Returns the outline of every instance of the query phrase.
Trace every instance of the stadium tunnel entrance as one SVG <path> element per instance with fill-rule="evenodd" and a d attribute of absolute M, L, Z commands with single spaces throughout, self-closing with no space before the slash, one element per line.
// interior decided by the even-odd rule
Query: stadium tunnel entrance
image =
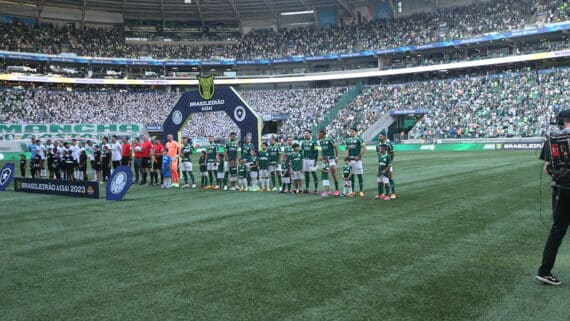
<path fill-rule="evenodd" d="M 200 113 L 225 112 L 240 130 L 240 141 L 247 136 L 251 136 L 251 141 L 255 146 L 257 151 L 261 142 L 261 134 L 263 123 L 262 118 L 253 110 L 249 106 L 241 97 L 233 87 L 220 87 L 215 89 L 213 96 L 209 99 L 204 99 L 198 91 L 189 91 L 184 93 L 178 101 L 163 124 L 164 136 L 171 135 L 179 142 L 182 140 L 182 131 L 192 114 Z"/>

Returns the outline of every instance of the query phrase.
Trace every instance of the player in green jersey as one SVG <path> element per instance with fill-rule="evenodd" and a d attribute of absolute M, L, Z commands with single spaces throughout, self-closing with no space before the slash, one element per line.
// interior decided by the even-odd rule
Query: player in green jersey
<path fill-rule="evenodd" d="M 379 138 L 380 144 L 383 144 L 387 145 L 387 152 L 390 157 L 391 163 L 393 162 L 394 158 L 394 148 L 392 143 L 387 138 L 386 133 L 384 130 L 380 132 Z M 393 177 L 393 166 L 390 166 L 390 170 L 387 174 L 389 181 L 391 192 L 390 198 L 392 199 L 396 199 L 395 183 Z M 377 146 L 377 150 L 378 152 L 378 148 Z"/>
<path fill-rule="evenodd" d="M 387 176 L 390 172 L 391 162 L 390 156 L 387 151 L 387 144 L 381 144 L 377 147 L 379 151 L 378 154 L 378 170 L 377 175 L 378 191 L 378 195 L 375 196 L 375 199 L 379 199 L 390 200 L 389 191 L 390 189 L 389 180 Z"/>
<path fill-rule="evenodd" d="M 235 132 L 231 132 L 230 135 L 229 140 L 225 143 L 224 158 L 228 166 L 234 163 L 237 169 L 238 159 L 239 144 L 237 138 L 237 136 Z M 227 182 L 228 180 L 229 167 L 225 169 L 225 178 Z"/>
<path fill-rule="evenodd" d="M 269 180 L 269 160 L 268 145 L 264 142 L 259 152 L 258 157 L 259 175 L 261 183 L 261 191 L 270 191 Z"/>
<path fill-rule="evenodd" d="M 276 140 L 273 136 L 270 140 L 270 144 L 268 148 L 269 166 L 269 172 L 271 176 L 271 180 L 273 187 L 273 191 L 276 191 L 281 185 L 281 178 L 278 174 L 279 170 L 280 170 L 278 164 L 280 160 L 280 148 L 278 144 L 277 145 Z M 277 186 L 275 180 L 276 176 L 278 181 L 278 185 Z"/>
<path fill-rule="evenodd" d="M 327 158 L 328 161 L 329 171 L 333 179 L 335 187 L 335 192 L 333 192 L 334 197 L 340 195 L 339 191 L 339 187 L 336 169 L 338 155 L 339 153 L 338 148 L 332 138 L 327 137 L 325 128 L 319 131 L 319 143 L 321 148 L 321 152 L 322 156 Z"/>
<path fill-rule="evenodd" d="M 188 175 L 192 182 L 192 188 L 196 188 L 194 173 L 193 175 L 192 161 L 191 157 L 194 151 L 194 147 L 190 138 L 186 138 L 182 147 L 181 153 L 182 157 L 182 164 L 181 168 L 185 184 L 184 183 L 183 188 L 189 188 L 188 179 Z"/>
<path fill-rule="evenodd" d="M 237 138 L 237 136 L 235 132 L 231 132 L 230 135 L 229 140 L 227 141 L 225 145 L 224 158 L 229 162 L 236 162 L 237 165 L 238 157 L 239 146 Z"/>
<path fill-rule="evenodd" d="M 343 192 L 340 196 L 346 196 L 353 197 L 354 195 L 352 186 L 353 180 L 353 169 L 351 163 L 350 157 L 345 157 L 344 161 L 344 165 L 342 170 L 344 183 Z"/>
<path fill-rule="evenodd" d="M 318 185 L 317 168 L 318 150 L 317 146 L 318 146 L 317 142 L 312 138 L 312 134 L 311 130 L 306 130 L 304 135 L 304 139 L 301 144 L 301 148 L 303 155 L 303 168 L 305 179 L 305 188 L 304 193 L 309 193 L 310 179 L 312 175 L 314 185 L 314 193 L 317 194 Z"/>
<path fill-rule="evenodd" d="M 214 136 L 210 135 L 208 138 L 209 143 L 206 148 L 207 156 L 207 167 L 209 180 L 209 184 L 206 188 L 214 188 L 214 178 L 217 179 L 216 174 L 217 169 L 216 166 L 216 159 L 219 148 L 219 145 L 215 143 Z"/>
<path fill-rule="evenodd" d="M 245 160 L 245 164 L 249 166 L 248 162 L 249 163 L 251 155 L 251 151 L 255 150 L 255 146 L 251 143 L 250 138 L 249 136 L 246 136 L 243 140 L 241 147 L 241 153 L 240 157 Z"/>
<path fill-rule="evenodd" d="M 360 191 L 359 193 L 360 197 L 364 197 L 363 186 L 364 186 L 363 179 L 363 167 L 361 157 L 366 153 L 366 147 L 363 141 L 357 134 L 357 129 L 353 127 L 349 131 L 350 137 L 346 140 L 347 156 L 349 157 L 351 166 L 352 166 L 353 175 L 351 176 L 352 186 L 354 189 L 354 174 L 358 177 Z"/>
<path fill-rule="evenodd" d="M 291 168 L 292 172 L 291 177 L 293 184 L 294 193 L 299 194 L 301 193 L 302 183 L 303 159 L 303 157 L 299 150 L 299 146 L 296 142 L 293 146 L 294 150 L 290 157 Z"/>

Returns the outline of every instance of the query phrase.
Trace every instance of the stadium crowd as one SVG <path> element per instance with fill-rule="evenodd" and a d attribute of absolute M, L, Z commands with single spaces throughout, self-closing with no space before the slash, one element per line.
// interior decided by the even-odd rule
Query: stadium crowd
<path fill-rule="evenodd" d="M 288 115 L 289 119 L 280 130 L 286 135 L 296 137 L 301 137 L 305 129 L 309 129 L 316 128 L 341 96 L 347 92 L 348 88 L 342 87 L 338 88 L 332 87 L 331 88 L 311 89 L 281 90 L 258 90 L 242 91 L 242 96 L 250 105 L 254 109 L 261 115 L 268 114 L 283 114 Z"/>
<path fill-rule="evenodd" d="M 32 90 L 4 89 L 0 90 L 0 123 L 129 123 L 162 124 L 180 97 L 178 93 L 156 92 L 84 91 Z M 306 89 L 274 90 L 247 90 L 242 92 L 243 97 L 255 111 L 262 115 L 272 114 L 287 115 L 288 119 L 282 129 L 284 133 L 297 137 L 301 135 L 303 129 L 316 127 L 330 108 L 348 89 L 342 88 Z M 202 137 L 213 135 L 218 139 L 227 137 L 230 132 L 238 130 L 224 113 L 198 113 L 193 115 L 184 129 L 182 134 L 192 137 Z"/>
<path fill-rule="evenodd" d="M 544 134 L 548 124 L 559 109 L 568 107 L 570 103 L 570 93 L 566 90 L 570 85 L 570 69 L 532 70 L 478 76 L 395 83 L 387 83 L 366 87 L 361 94 L 341 110 L 327 128 L 333 137 L 344 137 L 350 127 L 355 126 L 361 132 L 391 110 L 428 109 L 429 113 L 419 121 L 410 133 L 411 137 L 474 137 L 535 136 Z M 0 93 L 0 123 L 128 123 L 161 124 L 179 98 L 179 94 L 162 92 L 69 91 L 2 89 Z M 283 122 L 280 134 L 284 136 L 300 137 L 305 129 L 316 128 L 338 100 L 350 88 L 343 87 L 316 89 L 262 90 L 243 90 L 241 95 L 260 116 L 272 114 L 287 115 L 289 120 Z M 237 129 L 224 113 L 199 113 L 194 115 L 182 133 L 190 137 L 202 137 L 213 135 L 219 140 Z"/>
<path fill-rule="evenodd" d="M 181 58 L 210 59 L 214 57 L 222 57 L 243 59 L 266 58 L 301 55 L 316 55 L 352 52 L 361 50 L 394 47 L 463 38 L 491 32 L 521 28 L 532 22 L 535 14 L 539 11 L 548 11 L 549 22 L 564 21 L 568 19 L 568 3 L 564 0 L 524 0 L 518 1 L 499 0 L 490 2 L 483 2 L 463 7 L 443 8 L 434 13 L 423 13 L 392 20 L 376 20 L 369 22 L 357 22 L 324 28 L 303 28 L 274 30 L 259 30 L 244 34 L 237 44 L 206 46 L 172 45 L 153 46 L 134 44 L 126 44 L 121 26 L 110 29 L 63 27 L 47 24 L 32 26 L 18 22 L 0 25 L 0 49 L 4 50 L 52 53 L 70 52 L 82 56 L 111 57 L 127 57 L 150 56 L 157 58 Z"/>
<path fill-rule="evenodd" d="M 419 121 L 409 133 L 411 138 L 453 138 L 508 137 L 519 136 L 524 137 L 544 135 L 559 110 L 566 108 L 570 105 L 570 92 L 564 89 L 570 85 L 570 69 L 529 70 L 473 77 L 466 77 L 379 85 L 367 87 L 362 94 L 345 107 L 328 127 L 328 131 L 333 135 L 340 135 L 356 124 L 359 130 L 363 131 L 385 114 L 392 110 L 426 109 L 430 112 Z"/>

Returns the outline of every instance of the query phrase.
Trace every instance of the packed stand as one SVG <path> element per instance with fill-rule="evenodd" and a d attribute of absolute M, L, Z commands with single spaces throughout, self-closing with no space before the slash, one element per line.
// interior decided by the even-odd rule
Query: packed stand
<path fill-rule="evenodd" d="M 527 137 L 545 135 L 558 111 L 570 107 L 570 94 L 566 89 L 570 84 L 570 69 L 554 69 L 536 72 L 532 70 L 483 76 L 393 84 L 384 84 L 366 88 L 361 95 L 348 105 L 328 127 L 329 132 L 341 136 L 345 135 L 349 128 L 355 126 L 363 131 L 391 110 L 428 109 L 429 113 L 418 122 L 410 133 L 410 138 L 461 138 L 506 137 L 520 136 Z"/>
<path fill-rule="evenodd" d="M 162 124 L 180 97 L 180 94 L 161 92 L 73 91 L 0 89 L 0 123 L 129 123 Z M 301 136 L 304 129 L 315 127 L 341 95 L 346 92 L 347 88 L 328 88 L 324 89 L 306 89 L 243 91 L 242 95 L 252 108 L 261 115 L 268 114 L 288 115 L 289 119 L 284 124 L 282 130 L 284 135 Z M 217 138 L 225 138 L 232 131 L 238 130 L 225 113 L 196 113 L 184 128 L 183 134 L 192 137 L 202 137 L 213 135 Z"/>
<path fill-rule="evenodd" d="M 156 58 L 206 59 L 226 57 L 239 59 L 272 58 L 299 55 L 319 55 L 333 53 L 342 53 L 426 43 L 463 38 L 497 31 L 519 29 L 530 23 L 537 11 L 552 7 L 552 2 L 545 0 L 523 0 L 519 1 L 499 0 L 488 3 L 482 3 L 461 7 L 440 9 L 435 13 L 424 13 L 393 20 L 358 21 L 333 27 L 321 28 L 300 28 L 289 30 L 260 30 L 244 34 L 237 44 L 202 46 L 125 44 L 123 33 L 119 28 L 108 29 L 66 27 L 60 28 L 47 24 L 31 26 L 16 22 L 12 24 L 0 25 L 0 49 L 6 50 L 50 53 L 71 52 L 80 55 L 103 57 L 126 57 L 149 56 Z M 552 21 L 568 20 L 568 1 L 557 1 L 552 12 Z"/>
<path fill-rule="evenodd" d="M 277 90 L 258 90 L 242 91 L 241 95 L 253 109 L 263 114 L 284 114 L 289 116 L 289 120 L 283 124 L 282 131 L 285 135 L 289 135 L 295 137 L 301 137 L 305 129 L 312 129 L 319 125 L 323 119 L 341 96 L 347 92 L 347 88 L 333 88 L 311 89 Z"/>

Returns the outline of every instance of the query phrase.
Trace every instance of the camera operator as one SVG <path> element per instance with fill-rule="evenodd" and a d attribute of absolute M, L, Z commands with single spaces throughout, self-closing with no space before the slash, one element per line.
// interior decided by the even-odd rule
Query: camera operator
<path fill-rule="evenodd" d="M 552 165 L 552 159 L 550 147 L 550 143 L 546 142 L 543 147 L 540 159 L 545 161 L 544 165 L 544 169 L 547 174 L 553 178 L 552 187 L 553 191 L 552 195 L 553 223 L 543 252 L 542 263 L 535 278 L 545 284 L 556 285 L 560 285 L 561 281 L 554 276 L 551 271 L 554 265 L 557 254 L 561 243 L 566 233 L 570 223 L 570 168 L 554 169 Z M 564 126 L 559 135 L 570 135 L 570 110 L 564 110 L 559 113 L 558 118 L 559 125 Z"/>

